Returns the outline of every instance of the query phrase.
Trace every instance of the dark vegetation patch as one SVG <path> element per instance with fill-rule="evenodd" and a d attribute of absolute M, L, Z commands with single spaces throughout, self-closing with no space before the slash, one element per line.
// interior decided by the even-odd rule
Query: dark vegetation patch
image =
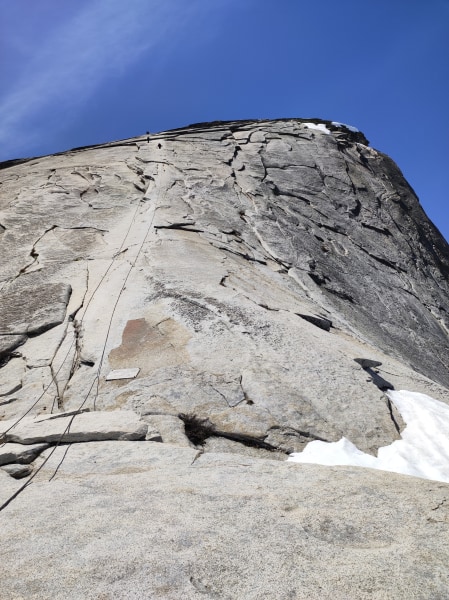
<path fill-rule="evenodd" d="M 187 438 L 196 446 L 203 446 L 208 438 L 213 437 L 219 437 L 231 440 L 242 444 L 249 447 L 253 447 L 271 451 L 280 451 L 278 448 L 260 439 L 236 433 L 230 433 L 217 430 L 214 424 L 207 418 L 201 418 L 193 414 L 186 414 L 182 413 L 177 416 L 184 422 L 185 431 Z"/>

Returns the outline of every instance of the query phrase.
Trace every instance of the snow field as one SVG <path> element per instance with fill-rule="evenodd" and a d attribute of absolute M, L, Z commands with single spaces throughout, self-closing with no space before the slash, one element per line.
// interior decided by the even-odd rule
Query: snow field
<path fill-rule="evenodd" d="M 292 453 L 288 460 L 294 462 L 319 464 L 332 466 L 341 465 L 348 465 L 372 468 L 415 476 L 421 478 L 449 482 L 449 406 L 424 394 L 402 390 L 386 392 L 390 399 L 399 411 L 406 424 L 400 439 L 387 446 L 379 448 L 377 457 L 364 453 L 344 437 L 337 442 L 330 443 L 319 441 L 310 442 L 301 453 Z"/>

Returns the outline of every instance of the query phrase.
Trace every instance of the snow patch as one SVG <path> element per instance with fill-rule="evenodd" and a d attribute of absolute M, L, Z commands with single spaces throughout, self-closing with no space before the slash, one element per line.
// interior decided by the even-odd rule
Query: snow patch
<path fill-rule="evenodd" d="M 421 478 L 449 482 L 449 406 L 424 394 L 402 390 L 386 392 L 389 397 L 401 414 L 407 426 L 403 431 L 400 439 L 387 446 L 379 448 L 377 458 L 361 451 L 345 437 L 334 443 L 315 441 L 309 443 L 302 452 L 291 454 L 287 461 L 328 465 L 346 465 L 366 467 L 415 476 Z"/>
<path fill-rule="evenodd" d="M 311 123 L 307 122 L 302 124 L 307 128 L 317 130 L 322 132 L 323 133 L 330 134 L 331 132 L 326 126 L 325 124 L 319 124 Z"/>
<path fill-rule="evenodd" d="M 343 127 L 354 133 L 359 133 L 359 131 L 357 128 L 343 123 L 337 122 L 332 121 L 332 125 L 339 128 L 342 127 Z"/>

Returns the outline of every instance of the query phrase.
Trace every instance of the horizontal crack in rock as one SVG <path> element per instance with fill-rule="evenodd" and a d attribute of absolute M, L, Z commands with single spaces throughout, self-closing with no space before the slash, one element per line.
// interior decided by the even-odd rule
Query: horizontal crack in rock
<path fill-rule="evenodd" d="M 332 326 L 332 321 L 326 318 L 303 314 L 299 313 L 294 313 L 299 317 L 309 322 L 319 328 L 325 331 L 329 331 Z"/>

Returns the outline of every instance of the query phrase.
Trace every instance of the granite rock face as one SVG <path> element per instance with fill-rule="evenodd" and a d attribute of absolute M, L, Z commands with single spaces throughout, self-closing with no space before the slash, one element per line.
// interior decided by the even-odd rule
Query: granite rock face
<path fill-rule="evenodd" d="M 388 498 L 376 514 L 390 539 L 396 539 L 395 518 L 386 508 L 400 487 L 416 506 L 433 504 L 416 480 L 362 470 L 279 464 L 289 452 L 299 451 L 311 440 L 337 441 L 344 435 L 362 450 L 373 453 L 398 438 L 403 423 L 384 392 L 389 389 L 410 389 L 449 403 L 449 249 L 391 159 L 370 147 L 362 133 L 328 122 L 289 120 L 210 123 L 35 159 L 4 163 L 0 172 L 0 430 L 10 465 L 28 462 L 15 447 L 39 442 L 39 449 L 29 461 L 42 466 L 28 487 L 0 515 L 18 514 L 58 487 L 63 502 L 97 475 L 80 465 L 77 484 L 65 470 L 97 455 L 99 472 L 110 474 L 112 505 L 127 482 L 124 474 L 146 469 L 149 454 L 159 463 L 160 475 L 173 473 L 166 462 L 178 460 L 191 495 L 206 493 L 197 463 L 220 482 L 216 504 L 210 504 L 210 521 L 192 523 L 180 544 L 194 544 L 214 522 L 229 525 L 220 515 L 236 509 L 222 487 L 241 485 L 226 472 L 247 473 L 254 485 L 268 489 L 282 477 L 291 489 L 311 479 L 306 491 L 322 519 L 298 551 L 302 557 L 318 533 L 334 554 L 345 534 L 326 517 L 332 494 L 338 493 L 357 511 L 372 510 L 363 490 L 367 479 Z M 416 594 L 429 571 L 415 571 L 409 532 L 398 544 L 397 565 L 408 556 L 406 584 L 389 596 L 394 571 L 391 553 L 361 583 L 353 577 L 363 558 L 353 553 L 338 577 L 349 577 L 339 592 L 331 566 L 320 591 L 309 578 L 296 587 L 291 581 L 278 598 L 344 598 L 355 584 L 356 597 L 436 597 L 447 583 L 448 571 L 441 567 L 432 592 Z M 111 597 L 276 597 L 279 575 L 249 591 L 262 567 L 254 563 L 254 573 L 244 572 L 241 587 L 231 578 L 215 581 L 201 561 L 196 573 L 176 568 L 164 559 L 157 565 L 164 590 L 125 595 L 126 581 L 135 581 L 124 566 L 123 583 Z M 59 597 L 39 582 L 34 596 L 11 584 L 7 597 Z M 115 483 L 114 456 L 130 452 L 133 458 Z M 22 484 L 3 473 L 2 503 Z M 272 490 L 265 506 L 267 520 L 285 501 Z M 106 492 L 101 482 L 87 501 L 94 515 Z M 380 589 L 370 586 L 390 559 L 391 574 Z M 139 498 L 149 492 L 147 477 L 129 484 Z M 244 502 L 254 503 L 253 526 L 263 499 L 247 490 Z M 276 518 L 276 544 L 294 550 Z M 46 483 L 54 455 L 64 460 L 51 484 Z M 226 574 L 238 560 L 223 550 L 220 560 Z M 373 525 L 357 520 L 350 531 L 368 532 Z M 107 374 L 123 369 L 134 376 L 115 380 Z M 126 519 L 126 535 L 138 530 L 138 520 Z M 319 553 L 310 549 L 310 570 L 317 569 Z M 336 489 L 323 492 L 325 479 L 334 478 Z M 66 456 L 58 444 L 75 443 Z M 46 504 L 45 522 L 57 507 Z M 155 478 L 156 494 L 163 494 L 163 483 Z M 71 597 L 89 597 L 80 586 Z M 273 569 L 285 569 L 273 553 Z M 91 597 L 110 597 L 100 587 Z M 440 539 L 436 535 L 433 550 L 440 553 Z M 244 531 L 236 544 L 242 552 Z M 186 551 L 185 562 L 198 560 Z M 139 562 L 139 581 L 146 579 Z M 164 541 L 162 554 L 172 552 Z"/>
<path fill-rule="evenodd" d="M 41 472 L 45 480 L 28 488 L 1 515 L 2 598 L 107 599 L 233 599 L 258 600 L 262 598 L 313 600 L 445 598 L 449 584 L 447 529 L 449 521 L 448 486 L 414 478 L 364 469 L 302 465 L 221 453 L 206 453 L 195 460 L 196 450 L 148 442 L 96 442 L 71 445 L 56 478 L 48 482 L 65 451 L 60 447 Z M 22 483 L 4 475 L 6 485 L 13 490 Z"/>

